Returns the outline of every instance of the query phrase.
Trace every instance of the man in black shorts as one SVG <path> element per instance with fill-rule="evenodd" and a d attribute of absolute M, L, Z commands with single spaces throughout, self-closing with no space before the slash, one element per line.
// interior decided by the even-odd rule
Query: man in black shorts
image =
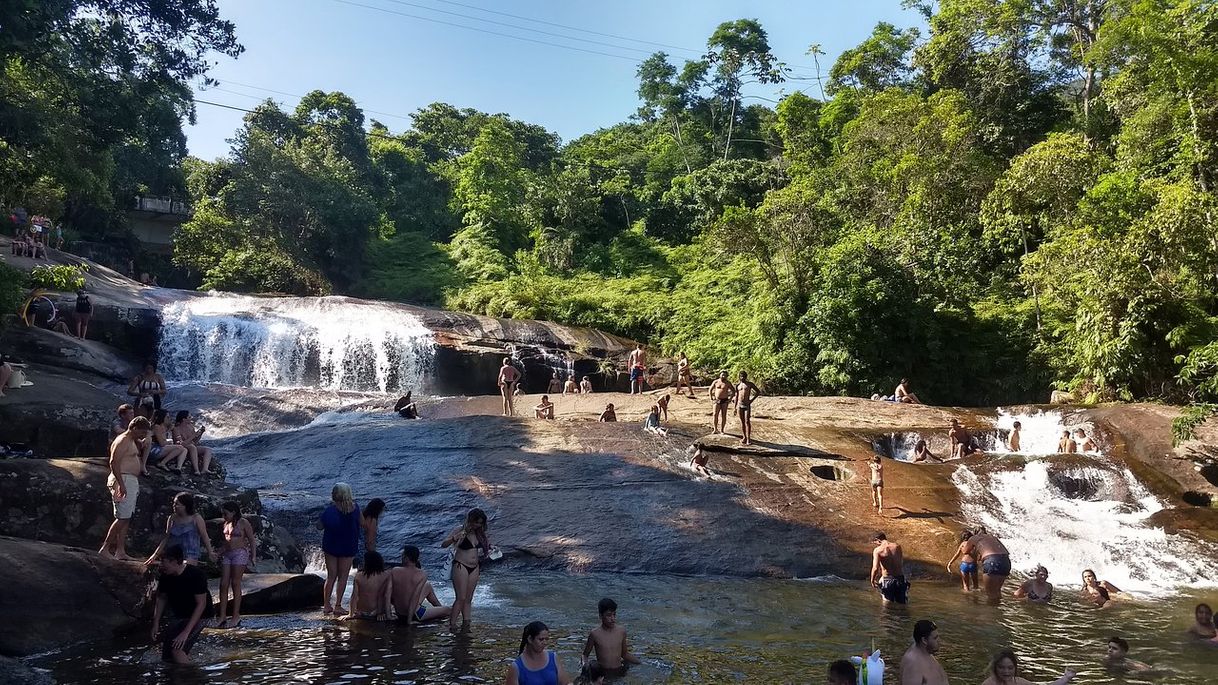
<path fill-rule="evenodd" d="M 185 664 L 190 662 L 189 653 L 202 630 L 206 619 L 213 616 L 212 598 L 208 589 L 206 574 L 197 567 L 185 564 L 182 547 L 175 545 L 168 548 L 162 556 L 151 636 L 152 641 L 157 641 L 159 632 L 163 661 Z M 161 618 L 167 604 L 171 610 L 174 618 L 164 629 L 159 631 Z"/>

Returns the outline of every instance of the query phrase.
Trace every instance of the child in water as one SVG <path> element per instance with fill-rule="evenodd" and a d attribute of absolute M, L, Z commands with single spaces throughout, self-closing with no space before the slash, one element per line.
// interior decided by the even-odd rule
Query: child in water
<path fill-rule="evenodd" d="M 873 506 L 877 509 L 877 512 L 882 511 L 883 495 L 883 465 L 880 455 L 875 455 L 870 465 Z"/>
<path fill-rule="evenodd" d="M 609 598 L 603 598 L 598 604 L 598 612 L 602 623 L 589 634 L 583 652 L 581 661 L 586 665 L 590 653 L 595 649 L 596 661 L 608 674 L 620 675 L 625 673 L 626 664 L 638 664 L 642 662 L 631 653 L 628 646 L 626 630 L 617 624 L 616 619 L 617 606 L 615 601 Z"/>

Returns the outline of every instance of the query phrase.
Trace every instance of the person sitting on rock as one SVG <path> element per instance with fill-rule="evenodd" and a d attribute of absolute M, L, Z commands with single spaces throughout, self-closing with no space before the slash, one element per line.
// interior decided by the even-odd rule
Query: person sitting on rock
<path fill-rule="evenodd" d="M 555 419 L 555 406 L 549 399 L 549 395 L 543 395 L 540 404 L 535 406 L 535 417 L 541 419 Z"/>
<path fill-rule="evenodd" d="M 593 391 L 592 384 L 590 380 L 589 376 L 584 376 L 580 384 L 580 393 L 585 394 L 592 393 Z"/>
<path fill-rule="evenodd" d="M 386 571 L 382 555 L 374 551 L 368 551 L 365 556 L 363 567 L 355 574 L 348 615 L 342 616 L 342 620 L 360 619 L 389 620 L 395 617 L 392 602 L 392 575 Z"/>
<path fill-rule="evenodd" d="M 709 455 L 704 449 L 702 443 L 694 443 L 686 450 L 691 456 L 689 467 L 694 470 L 703 473 L 708 476 L 712 474 L 707 466 L 709 459 Z"/>
<path fill-rule="evenodd" d="M 395 405 L 394 410 L 400 417 L 408 419 L 419 419 L 416 403 L 411 401 L 412 392 L 408 391 L 405 396 L 401 397 Z"/>
<path fill-rule="evenodd" d="M 915 403 L 920 404 L 921 402 L 919 398 L 908 390 L 909 382 L 907 378 L 903 378 L 895 389 L 893 396 L 896 401 L 902 403 Z"/>
<path fill-rule="evenodd" d="M 608 403 L 603 411 L 598 418 L 598 422 L 616 422 L 617 420 L 615 408 L 613 403 Z"/>
<path fill-rule="evenodd" d="M 924 463 L 930 461 L 934 461 L 942 463 L 944 460 L 938 457 L 931 452 L 925 439 L 921 439 L 916 443 L 911 462 L 916 463 Z"/>
<path fill-rule="evenodd" d="M 153 413 L 152 422 L 152 428 L 149 440 L 149 459 L 160 459 L 153 465 L 163 470 L 167 469 L 166 464 L 176 459 L 175 470 L 181 472 L 184 463 L 187 456 L 187 448 L 181 445 L 173 444 L 169 441 L 170 428 L 167 417 L 168 413 L 165 409 L 158 409 Z"/>
<path fill-rule="evenodd" d="M 570 377 L 565 381 L 562 394 L 579 394 L 580 391 L 578 386 L 573 377 Z"/>
<path fill-rule="evenodd" d="M 403 549 L 402 564 L 389 571 L 391 582 L 391 602 L 398 619 L 410 622 L 425 622 L 449 617 L 452 608 L 441 604 L 430 581 L 427 573 L 421 567 L 419 560 L 419 548 L 407 544 Z"/>
<path fill-rule="evenodd" d="M 951 458 L 956 459 L 972 454 L 979 450 L 969 431 L 962 426 L 957 419 L 951 419 L 951 425 L 949 431 L 949 439 L 951 446 Z"/>
<path fill-rule="evenodd" d="M 644 421 L 644 430 L 657 435 L 663 436 L 667 436 L 667 429 L 663 428 L 660 420 L 661 412 L 658 404 L 653 404 Z"/>
<path fill-rule="evenodd" d="M 201 426 L 196 430 L 189 411 L 183 410 L 177 413 L 172 434 L 176 443 L 185 447 L 190 461 L 195 470 L 196 475 L 210 474 L 210 464 L 212 460 L 212 450 L 199 444 L 206 429 L 205 425 Z"/>

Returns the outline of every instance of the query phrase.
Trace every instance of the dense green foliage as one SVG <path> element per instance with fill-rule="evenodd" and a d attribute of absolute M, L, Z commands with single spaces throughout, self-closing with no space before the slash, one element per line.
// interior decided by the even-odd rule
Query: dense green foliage
<path fill-rule="evenodd" d="M 41 265 L 33 267 L 28 276 L 28 282 L 31 287 L 70 292 L 75 291 L 85 286 L 84 272 L 88 266 L 64 265 Z"/>
<path fill-rule="evenodd" d="M 833 63 L 822 83 L 783 97 L 773 109 L 745 102 L 747 83 L 782 83 L 789 75 L 756 20 L 726 21 L 708 38 L 705 57 L 678 64 L 659 52 L 637 67 L 640 108 L 630 120 L 565 142 L 535 124 L 438 103 L 416 112 L 412 128 L 398 133 L 372 121 L 343 93 L 313 92 L 289 113 L 267 101 L 247 117 L 229 156 L 213 162 L 190 159 L 175 167 L 194 202 L 195 216 L 180 232 L 174 261 L 198 274 L 201 287 L 297 293 L 345 293 L 438 305 L 497 316 L 538 318 L 597 327 L 657 344 L 665 353 L 688 352 L 697 367 L 747 369 L 774 391 L 863 394 L 888 391 L 905 375 L 928 402 L 988 404 L 1043 399 L 1051 386 L 1068 387 L 1092 398 L 1150 397 L 1201 402 L 1218 398 L 1218 5 L 1204 0 L 906 0 L 925 15 L 927 32 L 884 24 Z M 213 22 L 191 44 L 236 51 L 225 25 Z M 8 59 L 8 83 L 34 83 L 25 61 Z M 178 1 L 196 16 L 211 3 Z M 96 182 L 46 183 L 47 192 Z"/>

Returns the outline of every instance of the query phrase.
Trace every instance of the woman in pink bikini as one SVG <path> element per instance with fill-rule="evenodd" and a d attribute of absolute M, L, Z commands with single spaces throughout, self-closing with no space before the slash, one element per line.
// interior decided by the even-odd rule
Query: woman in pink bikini
<path fill-rule="evenodd" d="M 224 545 L 221 549 L 221 581 L 217 627 L 222 628 L 239 628 L 241 621 L 240 612 L 242 593 L 241 580 L 246 569 L 253 567 L 256 562 L 256 543 L 250 522 L 242 516 L 240 504 L 232 499 L 222 504 Z M 232 592 L 232 618 L 226 620 L 230 588 Z"/>

